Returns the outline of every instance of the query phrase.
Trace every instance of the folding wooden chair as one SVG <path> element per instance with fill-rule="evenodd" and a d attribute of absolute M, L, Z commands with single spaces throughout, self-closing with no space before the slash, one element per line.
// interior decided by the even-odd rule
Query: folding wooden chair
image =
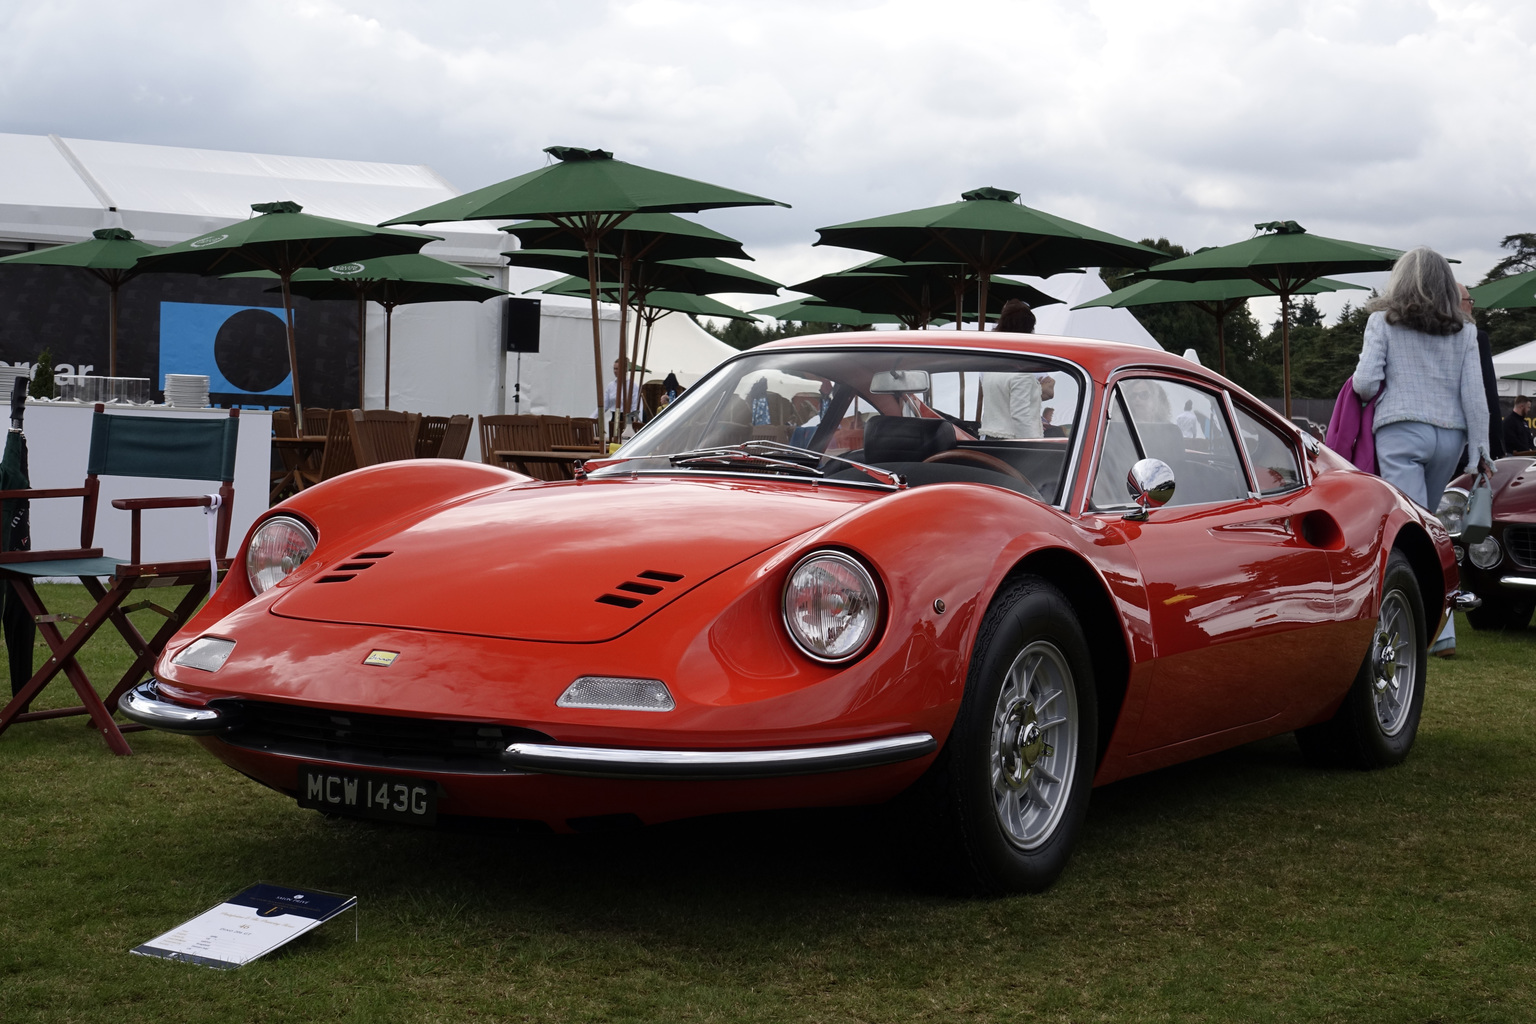
<path fill-rule="evenodd" d="M 416 442 L 420 421 L 420 414 L 381 410 L 352 410 L 352 440 L 356 462 L 359 467 L 375 465 L 385 462 L 413 459 L 416 455 Z"/>
<path fill-rule="evenodd" d="M 327 427 L 326 438 L 321 457 L 319 480 L 327 480 L 357 468 L 357 463 L 351 436 L 352 432 L 352 418 L 348 412 L 337 409 L 334 415 L 327 413 Z M 310 414 L 306 409 L 306 424 Z"/>
<path fill-rule="evenodd" d="M 449 423 L 449 418 L 444 416 L 422 415 L 416 438 L 415 458 L 437 458 Z"/>
<path fill-rule="evenodd" d="M 120 695 L 142 679 L 169 640 L 207 596 L 215 571 L 222 575 L 230 563 L 226 556 L 233 504 L 238 408 L 222 419 L 108 415 L 99 403 L 95 408 L 86 481 L 81 488 L 0 490 L 0 499 L 83 498 L 79 549 L 0 552 L 0 580 L 8 582 L 34 620 L 52 655 L 0 712 L 0 734 L 14 723 L 86 714 L 116 754 L 132 753 L 113 717 Z M 219 481 L 217 495 L 115 499 L 112 507 L 131 512 L 131 552 L 128 558 L 104 557 L 100 548 L 93 547 L 101 475 Z M 141 511 L 148 509 L 207 507 L 217 503 L 209 558 L 144 564 L 141 558 Z M 86 642 L 110 620 L 134 653 L 134 660 L 103 700 L 75 657 Z M 84 618 L 48 612 L 35 587 L 35 580 L 46 577 L 77 577 L 97 603 Z M 62 671 L 82 701 L 80 706 L 28 712 L 28 704 Z M 170 585 L 191 587 L 174 610 L 146 601 L 124 604 L 133 591 Z M 145 607 L 166 616 L 167 622 L 147 641 L 126 615 Z M 58 627 L 61 621 L 78 622 L 67 638 Z"/>
<path fill-rule="evenodd" d="M 459 460 L 464 458 L 474 422 L 470 416 L 461 414 L 449 417 L 439 447 L 434 457 Z"/>

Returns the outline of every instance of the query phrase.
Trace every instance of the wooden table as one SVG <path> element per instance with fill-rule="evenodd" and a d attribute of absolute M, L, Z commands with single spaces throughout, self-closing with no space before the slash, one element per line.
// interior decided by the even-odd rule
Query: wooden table
<path fill-rule="evenodd" d="M 274 481 L 269 496 L 269 503 L 273 504 L 290 489 L 295 493 L 319 481 L 321 459 L 326 441 L 325 435 L 307 435 L 300 437 L 272 437 L 273 449 L 278 453 L 284 467 L 280 474 L 274 473 Z"/>
<path fill-rule="evenodd" d="M 601 452 L 595 449 L 572 447 L 566 450 L 494 450 L 493 456 L 497 462 L 508 466 L 525 475 L 535 476 L 530 467 L 536 465 L 557 465 L 562 467 L 563 478 L 570 479 L 574 476 L 573 463 L 600 456 Z"/>

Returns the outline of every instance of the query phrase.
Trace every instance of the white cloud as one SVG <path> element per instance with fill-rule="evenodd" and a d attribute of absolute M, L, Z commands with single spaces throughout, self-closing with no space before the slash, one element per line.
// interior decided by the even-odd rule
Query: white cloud
<path fill-rule="evenodd" d="M 1464 277 L 1481 277 L 1504 234 L 1536 228 L 1536 139 L 1524 111 L 1536 90 L 1536 7 L 1513 0 L 1248 0 L 1110 0 L 779 2 L 676 0 L 423 5 L 396 0 L 274 0 L 265 4 L 162 1 L 117 5 L 64 1 L 8 6 L 0 16 L 0 131 L 431 164 L 461 188 L 475 188 L 540 165 L 546 144 L 603 146 L 623 158 L 789 201 L 796 209 L 720 212 L 704 219 L 745 240 L 769 275 L 798 280 L 840 265 L 812 243 L 816 226 L 951 200 L 983 183 L 1019 190 L 1028 204 L 1129 237 L 1166 236 L 1191 248 L 1246 238 L 1256 221 L 1294 218 L 1318 233 L 1402 247 L 1423 242 L 1466 259 Z"/>

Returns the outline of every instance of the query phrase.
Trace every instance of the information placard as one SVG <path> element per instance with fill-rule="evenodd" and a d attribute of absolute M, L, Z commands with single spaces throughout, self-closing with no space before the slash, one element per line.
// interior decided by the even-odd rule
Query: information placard
<path fill-rule="evenodd" d="M 219 969 L 233 969 L 255 960 L 356 905 L 357 897 L 260 882 L 181 925 L 130 950 L 136 954 L 185 961 Z"/>

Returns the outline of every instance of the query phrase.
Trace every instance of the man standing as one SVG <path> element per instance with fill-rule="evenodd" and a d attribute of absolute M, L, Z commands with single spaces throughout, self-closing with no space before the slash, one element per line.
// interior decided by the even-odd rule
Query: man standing
<path fill-rule="evenodd" d="M 1491 345 L 1488 330 L 1478 326 L 1477 335 L 1479 359 L 1490 420 L 1489 441 L 1491 459 L 1498 459 L 1511 452 L 1503 442 L 1503 434 L 1500 428 L 1497 377 L 1492 361 Z M 1473 321 L 1474 302 L 1467 288 L 1458 281 L 1457 285 L 1460 295 L 1462 312 L 1469 321 Z"/>
<path fill-rule="evenodd" d="M 1507 454 L 1530 451 L 1536 446 L 1533 442 L 1533 432 L 1528 423 L 1532 402 L 1529 396 L 1516 397 L 1511 413 L 1503 420 L 1503 433 L 1504 447 Z"/>

